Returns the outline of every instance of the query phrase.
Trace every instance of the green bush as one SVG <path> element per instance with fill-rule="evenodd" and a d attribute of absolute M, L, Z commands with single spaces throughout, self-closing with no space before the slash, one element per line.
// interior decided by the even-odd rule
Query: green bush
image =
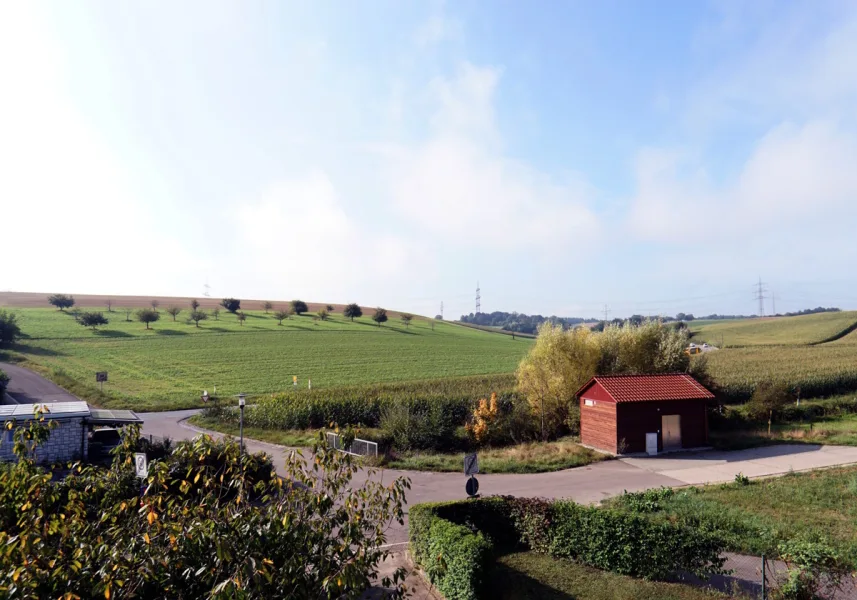
<path fill-rule="evenodd" d="M 10 380 L 9 376 L 2 370 L 0 370 L 0 399 L 1 401 Z"/>
<path fill-rule="evenodd" d="M 553 504 L 552 515 L 550 553 L 554 556 L 572 559 L 593 567 L 635 577 L 650 579 L 665 579 L 679 572 L 688 572 L 701 576 L 721 571 L 724 561 L 720 556 L 724 548 L 723 542 L 712 534 L 692 528 L 665 522 L 657 523 L 643 517 L 603 508 L 584 507 L 568 500 Z"/>
<path fill-rule="evenodd" d="M 0 309 L 0 346 L 8 344 L 12 344 L 21 336 L 21 331 L 17 321 L 17 314 Z"/>
<path fill-rule="evenodd" d="M 810 542 L 799 540 L 791 540 L 778 545 L 778 551 L 781 559 L 789 565 L 788 580 L 776 592 L 776 597 L 785 600 L 811 600 L 821 597 L 820 593 L 824 588 L 834 589 L 840 587 L 842 580 L 847 574 L 849 570 L 839 554 L 823 542 Z"/>
<path fill-rule="evenodd" d="M 487 574 L 493 560 L 494 551 L 493 546 L 480 531 L 474 532 L 465 526 L 456 524 L 437 515 L 437 504 L 423 504 L 409 508 L 409 535 L 411 542 L 411 551 L 416 562 L 421 565 L 429 579 L 448 600 L 475 600 L 481 597 L 481 593 L 486 583 Z"/>

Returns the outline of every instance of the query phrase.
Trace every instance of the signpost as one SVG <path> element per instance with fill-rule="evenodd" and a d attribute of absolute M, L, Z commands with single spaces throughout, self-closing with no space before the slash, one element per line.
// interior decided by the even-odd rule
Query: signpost
<path fill-rule="evenodd" d="M 135 453 L 135 466 L 136 476 L 140 478 L 144 479 L 148 476 L 148 472 L 147 457 L 145 453 Z"/>
<path fill-rule="evenodd" d="M 103 383 L 107 381 L 108 381 L 108 373 L 106 372 L 96 372 L 96 382 L 100 383 L 100 388 L 103 393 Z"/>
<path fill-rule="evenodd" d="M 478 457 L 476 453 L 470 454 L 464 456 L 464 472 L 469 478 L 466 483 L 465 489 L 469 497 L 476 497 L 479 487 L 478 481 L 474 475 L 479 473 Z"/>

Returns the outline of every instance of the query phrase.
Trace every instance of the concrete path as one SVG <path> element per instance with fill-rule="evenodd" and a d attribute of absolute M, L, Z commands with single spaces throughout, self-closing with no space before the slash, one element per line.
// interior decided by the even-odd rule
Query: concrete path
<path fill-rule="evenodd" d="M 8 363 L 0 363 L 0 368 L 11 378 L 6 391 L 11 398 L 13 402 L 20 404 L 45 403 L 75 401 L 81 401 L 77 397 L 40 375 L 23 367 Z"/>

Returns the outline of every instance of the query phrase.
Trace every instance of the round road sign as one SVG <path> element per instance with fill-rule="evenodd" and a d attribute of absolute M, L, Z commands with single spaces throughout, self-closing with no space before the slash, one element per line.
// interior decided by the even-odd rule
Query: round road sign
<path fill-rule="evenodd" d="M 479 486 L 478 481 L 475 477 L 471 476 L 466 483 L 466 491 L 469 496 L 475 496 L 478 492 Z"/>

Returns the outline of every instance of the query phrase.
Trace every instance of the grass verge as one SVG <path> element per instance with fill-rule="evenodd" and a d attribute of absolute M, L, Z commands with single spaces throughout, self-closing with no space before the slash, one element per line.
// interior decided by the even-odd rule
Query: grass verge
<path fill-rule="evenodd" d="M 530 473 L 547 472 L 582 466 L 607 459 L 611 457 L 580 446 L 571 438 L 564 438 L 553 442 L 524 444 L 503 448 L 484 449 L 479 451 L 480 472 L 485 473 Z M 408 470 L 444 472 L 462 472 L 464 452 L 450 453 L 415 452 L 380 459 L 375 465 L 386 468 Z M 276 430 L 244 426 L 245 437 L 265 442 L 287 446 L 310 446 L 315 441 L 318 430 Z M 188 419 L 190 423 L 201 428 L 238 436 L 238 425 L 202 415 L 196 415 Z M 372 439 L 376 430 L 363 428 L 361 433 L 365 438 Z"/>
<path fill-rule="evenodd" d="M 656 497 L 640 502 L 640 494 L 621 496 L 607 501 L 608 506 L 646 515 L 650 518 L 674 521 L 721 532 L 730 550 L 752 554 L 772 554 L 778 543 L 788 539 L 825 540 L 840 551 L 849 564 L 857 567 L 857 466 L 788 475 L 778 478 L 679 490 L 653 490 L 642 495 Z"/>
<path fill-rule="evenodd" d="M 498 559 L 490 584 L 491 592 L 488 597 L 504 600 L 536 599 L 555 600 L 707 600 L 741 596 L 730 596 L 681 584 L 645 581 L 583 566 L 573 562 L 531 552 L 520 552 L 506 555 Z"/>
<path fill-rule="evenodd" d="M 810 423 L 795 423 L 773 424 L 770 436 L 765 428 L 742 431 L 710 431 L 710 442 L 715 448 L 723 450 L 737 450 L 760 446 L 785 443 L 798 443 L 857 446 L 857 414 L 846 414 L 818 419 Z"/>

